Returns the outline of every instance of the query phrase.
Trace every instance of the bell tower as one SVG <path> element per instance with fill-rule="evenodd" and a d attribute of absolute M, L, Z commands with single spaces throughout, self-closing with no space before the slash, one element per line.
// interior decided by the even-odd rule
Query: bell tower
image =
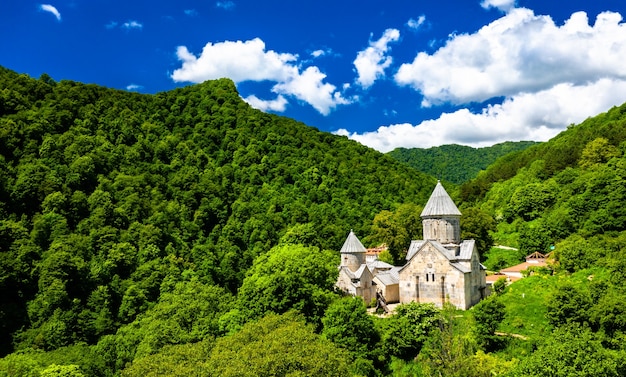
<path fill-rule="evenodd" d="M 352 230 L 351 230 L 340 251 L 341 258 L 341 262 L 340 266 L 349 268 L 353 272 L 359 269 L 362 264 L 366 263 L 366 249 L 357 237 Z"/>
<path fill-rule="evenodd" d="M 440 243 L 448 249 L 458 254 L 460 240 L 460 223 L 461 213 L 443 187 L 439 180 L 421 214 L 423 229 L 423 240 L 434 240 Z"/>

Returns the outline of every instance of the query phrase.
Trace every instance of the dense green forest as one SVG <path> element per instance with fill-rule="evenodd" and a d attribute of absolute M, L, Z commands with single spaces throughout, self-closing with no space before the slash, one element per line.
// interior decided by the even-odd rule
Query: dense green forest
<path fill-rule="evenodd" d="M 479 240 L 483 260 L 502 258 L 492 242 L 517 248 L 517 260 L 534 251 L 551 252 L 551 265 L 514 284 L 494 284 L 494 294 L 467 312 L 417 303 L 400 305 L 392 316 L 379 317 L 368 314 L 363 300 L 342 296 L 334 290 L 340 246 L 351 228 L 368 245 L 389 244 L 388 261 L 401 262 L 410 239 L 421 238 L 419 214 L 437 180 L 346 138 L 327 134 L 290 119 L 253 110 L 240 99 L 231 81 L 218 80 L 154 95 L 136 94 L 68 81 L 55 82 L 45 74 L 37 80 L 0 67 L 0 333 L 0 376 L 454 376 L 626 376 L 626 288 L 622 285 L 626 269 L 626 140 L 626 104 L 568 129 L 554 139 L 505 156 L 459 189 L 448 187 L 463 213 L 463 237 Z"/>
<path fill-rule="evenodd" d="M 521 151 L 538 143 L 530 141 L 523 141 L 519 142 L 504 142 L 489 147 L 477 148 L 459 145 L 446 145 L 428 148 L 397 148 L 386 154 L 420 171 L 443 180 L 458 184 L 464 183 L 477 176 L 480 171 L 484 170 L 502 156 Z"/>

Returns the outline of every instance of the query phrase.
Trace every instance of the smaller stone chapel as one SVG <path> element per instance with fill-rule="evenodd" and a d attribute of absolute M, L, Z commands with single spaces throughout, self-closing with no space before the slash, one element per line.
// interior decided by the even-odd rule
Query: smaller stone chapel
<path fill-rule="evenodd" d="M 341 258 L 337 287 L 349 294 L 361 297 L 368 303 L 378 296 L 382 297 L 386 303 L 406 303 L 411 302 L 432 303 L 441 308 L 446 301 L 461 309 L 467 309 L 479 302 L 486 294 L 486 280 L 485 267 L 481 265 L 474 240 L 460 240 L 460 212 L 439 181 L 421 214 L 423 229 L 423 240 L 413 240 L 408 248 L 405 266 L 393 266 L 381 261 L 365 261 L 366 249 L 351 230 L 340 252 Z"/>

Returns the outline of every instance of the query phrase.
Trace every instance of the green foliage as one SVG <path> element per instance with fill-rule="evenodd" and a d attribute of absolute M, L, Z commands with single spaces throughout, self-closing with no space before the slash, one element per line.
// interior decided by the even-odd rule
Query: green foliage
<path fill-rule="evenodd" d="M 479 347 L 488 352 L 494 351 L 500 347 L 502 343 L 501 338 L 495 334 L 505 315 L 505 306 L 498 298 L 498 296 L 492 296 L 480 302 L 471 309 L 474 317 L 474 334 Z"/>
<path fill-rule="evenodd" d="M 11 354 L 0 360 L 0 376 L 28 376 L 39 377 L 45 371 L 50 375 L 54 376 L 58 375 L 77 376 L 109 376 L 102 358 L 93 348 L 83 344 L 66 347 L 62 347 L 54 351 L 46 352 L 30 349 Z"/>
<path fill-rule="evenodd" d="M 579 163 L 580 167 L 584 169 L 588 169 L 601 164 L 608 162 L 611 158 L 620 156 L 621 154 L 617 147 L 611 144 L 606 138 L 601 137 L 589 142 L 582 151 Z"/>
<path fill-rule="evenodd" d="M 300 245 L 282 245 L 275 247 L 255 260 L 246 277 L 238 293 L 238 304 L 247 319 L 261 318 L 267 313 L 271 312 L 279 314 L 295 309 L 304 315 L 311 324 L 321 325 L 321 320 L 326 309 L 335 296 L 334 287 L 337 277 L 338 253 L 329 251 L 322 251 L 315 247 L 307 247 Z"/>
<path fill-rule="evenodd" d="M 320 336 L 315 334 L 312 327 L 305 324 L 303 320 L 291 313 L 281 315 L 269 314 L 257 322 L 246 324 L 239 333 L 217 340 L 206 362 L 206 367 L 204 375 L 225 377 L 230 376 L 244 377 L 249 376 L 347 376 L 349 366 L 348 362 L 350 358 L 347 352 Z"/>
<path fill-rule="evenodd" d="M 408 303 L 397 306 L 394 314 L 384 322 L 382 332 L 382 346 L 385 354 L 397 357 L 404 360 L 410 360 L 415 358 L 428 338 L 429 333 L 442 321 L 439 310 L 432 304 Z"/>
<path fill-rule="evenodd" d="M 422 224 L 420 216 L 423 208 L 415 204 L 406 203 L 401 205 L 394 211 L 384 210 L 380 212 L 374 217 L 372 227 L 372 234 L 367 238 L 367 242 L 378 245 L 384 243 L 386 244 L 393 260 L 392 264 L 403 264 L 410 241 L 420 237 L 422 232 Z"/>
<path fill-rule="evenodd" d="M 507 278 L 505 277 L 500 277 L 494 282 L 492 286 L 492 290 L 495 295 L 499 295 L 503 293 L 506 287 L 507 283 Z"/>
<path fill-rule="evenodd" d="M 53 364 L 44 369 L 40 374 L 41 377 L 84 377 L 84 374 L 82 373 L 77 365 L 57 365 Z"/>
<path fill-rule="evenodd" d="M 513 377 L 522 376 L 556 377 L 577 376 L 585 377 L 598 376 L 623 376 L 626 371 L 625 352 L 621 350 L 617 351 L 605 348 L 600 340 L 589 329 L 578 327 L 565 327 L 556 331 L 545 339 L 545 343 L 530 357 L 523 359 L 509 376 Z"/>
<path fill-rule="evenodd" d="M 555 259 L 559 264 L 559 268 L 565 271 L 574 272 L 582 270 L 590 267 L 599 259 L 603 256 L 604 252 L 598 245 L 597 240 L 590 239 L 588 240 L 577 234 L 574 234 L 556 245 L 555 252 Z"/>
<path fill-rule="evenodd" d="M 535 252 L 538 252 L 544 254 L 549 252 L 552 241 L 546 224 L 542 220 L 538 220 L 531 223 L 526 223 L 521 227 L 519 243 L 520 252 L 524 255 L 529 255 Z"/>
<path fill-rule="evenodd" d="M 333 302 L 326 311 L 322 320 L 323 328 L 321 334 L 327 339 L 356 355 L 367 355 L 370 351 L 375 350 L 379 339 L 379 335 L 374 326 L 374 322 L 371 316 L 367 313 L 365 305 L 362 299 L 353 297 L 346 297 Z"/>
<path fill-rule="evenodd" d="M 217 80 L 153 95 L 144 95 L 67 81 L 54 82 L 45 74 L 38 80 L 0 67 L 0 244 L 0 321 L 0 355 L 29 347 L 50 350 L 79 342 L 93 344 L 140 318 L 180 281 L 188 281 L 193 274 L 202 284 L 222 286 L 232 293 L 237 292 L 254 260 L 281 242 L 337 250 L 350 227 L 368 235 L 375 213 L 396 208 L 396 203 L 426 201 L 435 179 L 420 174 L 394 160 L 346 138 L 325 133 L 286 118 L 257 111 L 241 100 L 231 80 Z M 314 298 L 321 303 L 327 304 L 325 296 Z"/>
<path fill-rule="evenodd" d="M 392 157 L 420 171 L 444 180 L 457 184 L 461 184 L 475 177 L 480 171 L 485 169 L 499 158 L 505 155 L 523 150 L 537 143 L 528 140 L 521 142 L 506 142 L 483 148 L 475 148 L 459 145 L 446 145 L 424 149 L 414 148 L 410 149 L 398 148 L 388 153 Z"/>
<path fill-rule="evenodd" d="M 484 260 L 487 253 L 493 245 L 494 241 L 491 234 L 495 229 L 496 223 L 492 216 L 487 212 L 475 207 L 463 208 L 460 227 L 461 227 L 461 240 L 471 239 L 475 240 L 477 248 L 480 254 L 481 260 Z"/>
<path fill-rule="evenodd" d="M 443 376 L 459 377 L 472 375 L 473 366 L 471 360 L 475 346 L 466 335 L 468 331 L 466 327 L 466 322 L 455 316 L 455 308 L 450 305 L 448 305 L 443 308 L 442 314 L 432 332 L 425 343 L 423 348 L 417 357 L 417 361 L 421 364 L 421 375 L 430 377 Z"/>
<path fill-rule="evenodd" d="M 508 208 L 512 216 L 518 216 L 527 221 L 533 220 L 538 217 L 553 204 L 556 198 L 556 193 L 557 187 L 553 184 L 551 185 L 539 183 L 530 183 L 516 189 L 511 196 Z"/>
<path fill-rule="evenodd" d="M 115 335 L 111 335 L 101 338 L 97 347 L 112 369 L 119 370 L 132 360 L 157 353 L 166 345 L 192 343 L 221 336 L 220 318 L 233 303 L 233 298 L 223 288 L 205 285 L 194 280 L 177 283 L 170 292 L 163 293 L 156 304 L 133 322 L 120 328 Z"/>
<path fill-rule="evenodd" d="M 179 377 L 207 375 L 206 360 L 209 356 L 211 346 L 206 342 L 198 342 L 179 345 L 168 345 L 162 348 L 159 353 L 137 358 L 120 373 L 125 377 L 155 377 L 166 376 Z"/>
<path fill-rule="evenodd" d="M 493 247 L 486 254 L 486 259 L 483 263 L 489 271 L 499 271 L 502 269 L 521 263 L 526 255 L 524 251 L 521 251 L 517 249 L 508 247 Z"/>
<path fill-rule="evenodd" d="M 538 276 L 534 275 L 517 281 L 507 286 L 502 294 L 498 296 L 498 300 L 504 305 L 506 314 L 499 327 L 502 332 L 516 334 L 533 339 L 547 336 L 550 327 L 547 316 L 547 310 L 546 303 L 557 285 L 558 276 Z M 523 355 L 519 354 L 512 356 L 519 357 Z"/>

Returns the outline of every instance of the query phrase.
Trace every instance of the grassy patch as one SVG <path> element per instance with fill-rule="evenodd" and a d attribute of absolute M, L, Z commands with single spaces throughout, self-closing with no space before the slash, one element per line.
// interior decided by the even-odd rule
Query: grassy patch
<path fill-rule="evenodd" d="M 519 264 L 519 263 L 523 262 L 523 255 L 521 255 L 519 250 L 506 248 L 492 247 L 486 255 L 486 260 L 482 263 L 490 271 L 498 271 L 504 268 Z"/>
<path fill-rule="evenodd" d="M 531 338 L 541 337 L 549 332 L 549 325 L 546 316 L 546 300 L 552 292 L 556 286 L 558 277 L 554 276 L 531 276 L 513 283 L 507 287 L 501 298 L 506 308 L 506 315 L 504 320 L 500 326 L 500 330 L 504 332 L 518 334 Z"/>
<path fill-rule="evenodd" d="M 582 270 L 574 274 L 561 273 L 550 276 L 531 276 L 510 284 L 500 298 L 506 307 L 506 315 L 504 320 L 501 324 L 499 330 L 503 332 L 519 334 L 535 340 L 547 335 L 551 331 L 546 314 L 547 313 L 546 304 L 553 292 L 565 281 L 575 285 L 588 286 L 591 280 L 608 278 L 608 271 L 601 268 Z"/>

